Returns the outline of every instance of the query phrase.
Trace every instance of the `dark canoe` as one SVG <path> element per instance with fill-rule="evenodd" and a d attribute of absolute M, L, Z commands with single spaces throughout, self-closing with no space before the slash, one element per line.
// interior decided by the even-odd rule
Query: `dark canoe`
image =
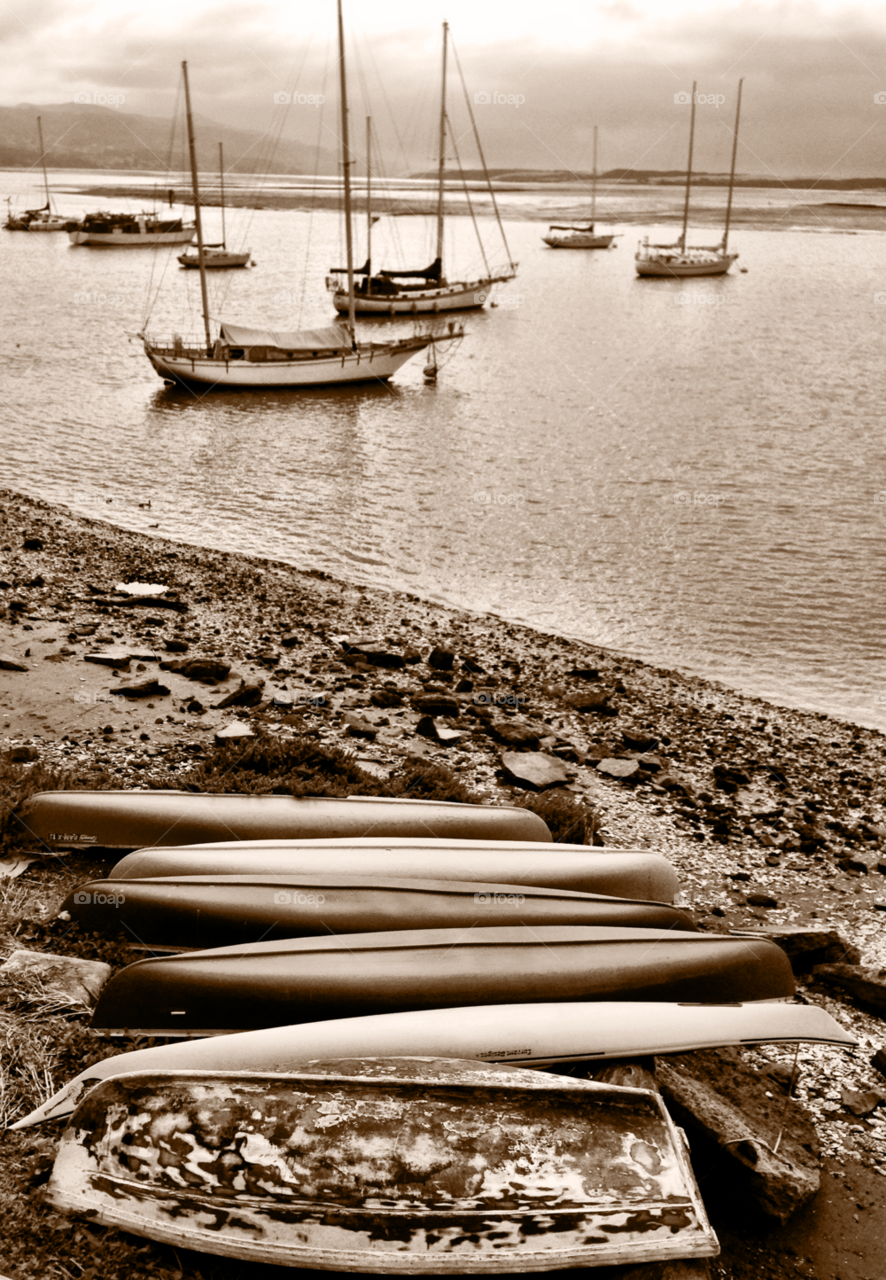
<path fill-rule="evenodd" d="M 667 904 L 519 885 L 328 876 L 249 875 L 184 876 L 139 880 L 92 880 L 71 892 L 62 907 L 88 931 L 124 933 L 130 941 L 152 948 L 188 949 L 318 935 L 513 924 L 608 925 L 696 931 L 688 914 Z"/>
<path fill-rule="evenodd" d="M 477 841 L 386 839 L 373 838 L 362 840 L 229 842 L 182 848 L 156 848 L 128 854 L 113 867 L 114 880 L 193 875 L 247 875 L 255 873 L 296 876 L 309 875 L 371 876 L 380 879 L 423 879 L 516 884 L 671 903 L 679 885 L 675 870 L 663 856 L 645 851 L 596 849 L 588 846 L 507 841 Z"/>
<path fill-rule="evenodd" d="M 666 930 L 607 927 L 519 925 L 358 934 L 255 943 L 138 961 L 112 976 L 100 995 L 91 1025 L 110 1034 L 208 1034 L 380 1013 L 484 1004 L 580 1001 L 584 1000 L 730 1002 L 787 998 L 795 986 L 787 954 L 768 940 Z"/>
<path fill-rule="evenodd" d="M 394 1058 L 307 1063 L 290 1074 L 151 1072 L 117 1076 L 95 1088 L 81 1104 L 63 1138 L 46 1193 L 54 1207 L 173 1246 L 255 1262 L 339 1271 L 413 1275 L 520 1272 L 710 1256 L 719 1253 L 680 1135 L 656 1093 L 456 1060 Z"/>
<path fill-rule="evenodd" d="M 541 818 L 523 807 L 460 804 L 437 801 L 359 797 L 336 799 L 276 795 L 202 794 L 171 790 L 141 791 L 70 791 L 40 792 L 27 799 L 18 814 L 32 835 L 52 847 L 85 847 L 133 849 L 154 845 L 177 846 L 209 841 L 270 839 L 359 838 L 367 835 L 551 842 L 551 833 Z"/>

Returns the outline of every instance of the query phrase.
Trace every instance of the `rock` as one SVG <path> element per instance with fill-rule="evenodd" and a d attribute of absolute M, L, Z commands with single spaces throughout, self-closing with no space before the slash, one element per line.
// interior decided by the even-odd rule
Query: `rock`
<path fill-rule="evenodd" d="M 370 697 L 370 703 L 375 706 L 384 709 L 388 709 L 401 706 L 403 705 L 403 699 L 401 694 L 395 690 L 381 689 L 383 690 L 376 690 Z"/>
<path fill-rule="evenodd" d="M 191 699 L 187 704 L 185 709 L 188 713 L 195 714 L 202 714 L 205 710 L 205 706 L 196 699 Z"/>
<path fill-rule="evenodd" d="M 350 736 L 374 741 L 377 735 L 377 727 L 355 712 L 351 711 L 345 714 L 343 721 Z"/>
<path fill-rule="evenodd" d="M 428 658 L 428 665 L 437 670 L 442 671 L 452 671 L 455 663 L 455 655 L 451 650 L 435 647 L 431 652 Z"/>
<path fill-rule="evenodd" d="M 114 591 L 124 595 L 144 598 L 159 597 L 166 594 L 168 587 L 162 584 L 137 582 L 122 582 L 115 585 Z"/>
<path fill-rule="evenodd" d="M 543 752 L 502 752 L 500 758 L 506 774 L 520 785 L 537 790 L 541 790 L 568 782 L 571 776 L 560 760 Z"/>
<path fill-rule="evenodd" d="M 118 648 L 109 648 L 105 650 L 84 654 L 84 661 L 95 664 L 128 671 L 131 658 L 129 650 Z"/>
<path fill-rule="evenodd" d="M 600 761 L 597 766 L 597 772 L 621 780 L 626 780 L 634 777 L 640 773 L 640 767 L 636 760 L 623 759 L 610 757 Z"/>
<path fill-rule="evenodd" d="M 608 705 L 610 694 L 605 690 L 589 690 L 585 692 L 569 694 L 565 700 L 572 709 L 583 713 L 603 711 Z"/>
<path fill-rule="evenodd" d="M 622 737 L 626 747 L 645 753 L 653 750 L 658 744 L 659 739 L 638 728 L 630 726 L 622 729 Z"/>
<path fill-rule="evenodd" d="M 16 950 L 0 967 L 0 973 L 34 979 L 47 993 L 69 1002 L 73 1005 L 94 1005 L 104 984 L 111 975 L 112 966 L 103 962 L 50 953 Z"/>
<path fill-rule="evenodd" d="M 840 1089 L 843 1107 L 855 1116 L 861 1118 L 871 1114 L 878 1106 L 886 1103 L 886 1093 L 878 1089 L 861 1092 L 844 1087 Z"/>
<path fill-rule="evenodd" d="M 280 640 L 281 646 L 287 649 L 302 645 L 304 642 L 304 638 L 299 632 L 293 631 L 289 631 L 282 635 Z"/>
<path fill-rule="evenodd" d="M 432 716 L 457 717 L 460 709 L 459 704 L 456 699 L 444 694 L 430 694 L 426 693 L 412 697 L 411 702 L 414 709 L 424 715 Z"/>
<path fill-rule="evenodd" d="M 871 1060 L 871 1064 L 886 1078 L 886 1051 L 882 1048 L 877 1050 Z"/>
<path fill-rule="evenodd" d="M 495 740 L 504 745 L 515 748 L 536 749 L 539 745 L 537 729 L 521 721 L 515 720 L 492 721 L 488 725 L 488 731 Z"/>
<path fill-rule="evenodd" d="M 186 641 L 176 638 L 170 638 L 165 641 L 165 648 L 168 652 L 177 653 L 183 653 L 189 651 L 189 645 Z"/>
<path fill-rule="evenodd" d="M 161 669 L 177 673 L 188 679 L 202 681 L 217 682 L 225 680 L 230 673 L 230 665 L 218 659 L 207 657 L 194 657 L 177 660 L 167 660 L 160 663 Z"/>
<path fill-rule="evenodd" d="M 860 951 L 846 941 L 835 929 L 794 927 L 775 925 L 753 932 L 775 942 L 788 956 L 795 974 L 807 973 L 815 964 L 838 963 L 857 964 L 860 958 Z"/>
<path fill-rule="evenodd" d="M 391 652 L 390 647 L 383 640 L 364 638 L 342 641 L 342 648 L 346 654 L 362 657 L 370 666 L 392 669 L 402 669 L 406 664 L 404 656 L 399 653 Z"/>
<path fill-rule="evenodd" d="M 23 549 L 33 551 L 42 551 L 44 548 L 44 541 L 38 537 L 32 537 L 23 539 Z"/>
<path fill-rule="evenodd" d="M 658 1058 L 655 1064 L 659 1087 L 676 1122 L 691 1134 L 697 1134 L 717 1145 L 730 1165 L 730 1174 L 740 1180 L 764 1213 L 784 1223 L 815 1195 L 820 1185 L 819 1146 L 814 1124 L 805 1109 L 793 1099 L 767 1097 L 767 1077 L 762 1077 L 727 1051 L 707 1050 L 699 1052 Z M 772 1152 L 780 1134 L 778 1154 Z"/>
<path fill-rule="evenodd" d="M 220 745 L 226 745 L 254 738 L 255 734 L 250 725 L 234 722 L 223 727 L 215 732 L 215 744 Z"/>
<path fill-rule="evenodd" d="M 817 965 L 813 970 L 813 976 L 830 986 L 834 986 L 851 994 L 863 1005 L 882 1016 L 886 1015 L 886 969 L 876 969 L 859 965 L 839 964 Z"/>
<path fill-rule="evenodd" d="M 876 856 L 866 856 L 860 853 L 847 853 L 838 858 L 838 863 L 841 868 L 848 871 L 854 871 L 863 874 L 875 873 L 878 868 L 878 860 Z"/>
<path fill-rule="evenodd" d="M 565 673 L 567 677 L 579 678 L 588 681 L 595 681 L 599 679 L 599 673 L 598 669 L 588 668 L 575 668 Z"/>
<path fill-rule="evenodd" d="M 423 716 L 416 726 L 416 732 L 422 736 L 436 741 L 445 746 L 454 745 L 462 740 L 463 733 L 448 726 L 442 720 L 437 720 L 430 716 Z"/>
<path fill-rule="evenodd" d="M 767 891 L 753 891 L 747 895 L 747 901 L 748 905 L 766 908 L 778 908 L 778 900 Z"/>
<path fill-rule="evenodd" d="M 140 682 L 128 684 L 124 684 L 110 690 L 110 694 L 130 698 L 140 698 L 156 696 L 160 697 L 169 695 L 169 688 L 159 683 L 158 679 L 154 678 Z"/>
<path fill-rule="evenodd" d="M 422 660 L 421 652 L 413 646 L 408 646 L 404 649 L 403 656 L 404 663 L 408 665 L 414 665 L 420 663 Z"/>
<path fill-rule="evenodd" d="M 643 753 L 637 756 L 636 761 L 641 770 L 650 773 L 658 773 L 664 768 L 664 762 L 660 757 Z"/>
<path fill-rule="evenodd" d="M 486 674 L 485 670 L 476 658 L 472 656 L 464 656 L 461 665 L 461 670 L 468 674 Z"/>
<path fill-rule="evenodd" d="M 242 680 L 238 689 L 232 692 L 215 705 L 215 709 L 226 709 L 230 707 L 253 707 L 260 703 L 263 695 L 264 681 L 248 681 Z"/>
<path fill-rule="evenodd" d="M 30 763 L 39 760 L 39 753 L 35 748 L 27 746 L 11 747 L 6 753 L 6 757 L 9 762 L 15 764 Z"/>

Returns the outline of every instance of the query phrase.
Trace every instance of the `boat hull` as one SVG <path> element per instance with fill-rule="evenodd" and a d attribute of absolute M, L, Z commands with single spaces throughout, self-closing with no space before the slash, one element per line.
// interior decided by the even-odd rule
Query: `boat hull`
<path fill-rule="evenodd" d="M 71 791 L 40 792 L 29 798 L 19 811 L 31 834 L 51 847 L 88 847 L 134 849 L 157 844 L 177 846 L 200 842 L 280 838 L 359 838 L 368 835 L 538 841 L 551 841 L 551 834 L 542 819 L 525 809 L 428 801 L 358 797 L 335 799 L 275 795 L 201 794 L 179 791 Z"/>
<path fill-rule="evenodd" d="M 794 994 L 792 970 L 785 952 L 767 940 L 653 929 L 521 925 L 352 934 L 342 938 L 317 937 L 233 946 L 139 961 L 116 973 L 101 991 L 91 1025 L 109 1035 L 149 1034 L 174 1035 L 213 1034 L 327 1019 L 462 1005 L 615 1000 L 718 1002 L 781 999 Z"/>
<path fill-rule="evenodd" d="M 489 279 L 438 288 L 430 288 L 387 295 L 367 295 L 355 294 L 355 314 L 360 315 L 403 315 L 407 316 L 442 313 L 482 308 L 490 296 L 495 281 Z M 339 289 L 332 292 L 333 305 L 340 314 L 348 314 L 348 291 Z"/>
<path fill-rule="evenodd" d="M 601 1002 L 482 1005 L 329 1020 L 200 1039 L 185 1039 L 108 1058 L 86 1069 L 38 1109 L 12 1126 L 17 1129 L 69 1115 L 83 1096 L 101 1080 L 133 1071 L 192 1069 L 287 1071 L 307 1059 L 360 1055 L 429 1056 L 499 1062 L 535 1068 L 591 1060 L 683 1052 L 712 1047 L 773 1042 L 816 1042 L 852 1047 L 857 1041 L 824 1010 L 816 1006 L 764 1002 L 724 1005 L 607 1001 Z"/>
<path fill-rule="evenodd" d="M 637 257 L 635 261 L 635 267 L 638 275 L 646 277 L 655 277 L 676 278 L 725 275 L 739 255 L 728 254 L 719 256 L 709 261 L 688 261 Z"/>
<path fill-rule="evenodd" d="M 145 231 L 136 233 L 120 231 L 115 229 L 105 232 L 90 231 L 79 228 L 67 232 L 72 246 L 82 246 L 106 248 L 150 248 L 190 244 L 194 237 L 196 230 L 192 227 L 174 231 Z"/>
<path fill-rule="evenodd" d="M 372 381 L 386 381 L 408 360 L 431 344 L 429 337 L 416 337 L 386 344 L 362 344 L 357 350 L 338 355 L 284 359 L 253 360 L 210 355 L 195 349 L 178 354 L 145 341 L 145 351 L 152 366 L 162 378 L 187 384 L 197 383 L 223 387 L 245 388 L 262 386 L 298 388 Z"/>
<path fill-rule="evenodd" d="M 423 879 L 517 884 L 672 903 L 679 884 L 674 867 L 662 856 L 646 851 L 619 850 L 615 852 L 578 845 L 549 844 L 539 841 L 382 838 L 372 837 L 358 840 L 250 841 L 140 850 L 121 859 L 113 868 L 114 880 L 143 879 L 179 875 L 263 874 L 372 876 L 376 878 Z"/>
<path fill-rule="evenodd" d="M 480 1274 L 709 1256 L 719 1252 L 678 1132 L 656 1093 L 435 1059 L 360 1059 L 305 1064 L 297 1073 L 240 1075 L 186 1072 L 123 1076 L 103 1084 L 85 1099 L 65 1133 L 46 1193 L 53 1206 L 175 1246 L 253 1261 L 340 1271 L 392 1274 Z"/>
<path fill-rule="evenodd" d="M 208 270 L 239 268 L 249 266 L 252 250 L 241 252 L 204 250 L 204 268 Z M 183 254 L 177 258 L 183 268 L 199 270 L 199 257 L 195 254 Z"/>
<path fill-rule="evenodd" d="M 149 950 L 164 948 L 183 950 L 329 934 L 521 924 L 606 925 L 696 931 L 689 915 L 665 904 L 514 885 L 333 876 L 253 876 L 183 876 L 144 880 L 95 880 L 79 885 L 62 906 L 88 932 L 123 933 Z"/>
<path fill-rule="evenodd" d="M 615 237 L 615 233 L 602 235 L 577 232 L 562 236 L 551 235 L 543 237 L 543 242 L 553 248 L 580 249 L 606 249 L 610 247 Z"/>

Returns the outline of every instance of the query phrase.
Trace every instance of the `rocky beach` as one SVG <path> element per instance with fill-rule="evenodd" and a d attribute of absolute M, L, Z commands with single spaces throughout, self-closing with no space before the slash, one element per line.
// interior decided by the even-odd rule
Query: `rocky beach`
<path fill-rule="evenodd" d="M 475 800 L 555 806 L 563 840 L 663 852 L 678 870 L 685 904 L 704 931 L 759 931 L 782 940 L 794 963 L 801 997 L 823 1006 L 860 1039 L 857 1050 L 800 1047 L 795 1125 L 822 1188 L 786 1219 L 735 1197 L 716 1134 L 691 1134 L 696 1172 L 724 1250 L 711 1272 L 724 1280 L 815 1276 L 822 1280 L 875 1280 L 886 1219 L 886 1079 L 871 1059 L 884 1063 L 886 995 L 886 740 L 879 732 L 744 696 L 704 679 L 664 670 L 591 645 L 424 601 L 417 596 L 350 585 L 317 571 L 134 533 L 7 490 L 0 493 L 0 750 L 6 762 L 0 959 L 21 947 L 90 957 L 92 943 L 55 918 L 66 891 L 97 869 L 95 857 L 35 850 L 8 810 L 29 788 L 185 786 L 207 777 L 236 779 L 249 760 L 303 758 L 309 749 L 345 764 L 366 794 L 402 794 L 404 783 L 441 776 Z M 2 1266 L 10 1280 L 65 1276 L 250 1277 L 278 1272 L 188 1255 L 96 1228 L 74 1227 L 77 1250 L 69 1253 L 62 1215 L 31 1206 L 58 1135 L 48 1132 L 6 1135 L 0 1155 L 6 1235 L 25 1242 Z M 788 1114 L 794 1052 L 773 1046 L 742 1051 L 743 1069 L 766 1078 L 777 1119 Z M 32 1080 L 31 1105 L 81 1068 L 61 1057 L 56 1081 Z M 9 1049 L 22 1011 L 6 986 L 2 1045 Z M 675 1100 L 681 1087 L 664 1064 L 661 1088 Z M 738 1057 L 733 1052 L 703 1066 L 708 1079 Z M 5 1102 L 5 1123 L 26 1109 L 24 1098 Z M 121 946 L 96 957 L 125 964 Z M 110 1051 L 94 1038 L 94 1060 Z"/>

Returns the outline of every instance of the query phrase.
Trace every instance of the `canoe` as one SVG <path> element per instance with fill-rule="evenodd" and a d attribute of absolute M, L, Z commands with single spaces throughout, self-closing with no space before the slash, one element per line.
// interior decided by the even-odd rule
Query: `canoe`
<path fill-rule="evenodd" d="M 450 1060 L 394 1058 L 310 1062 L 288 1074 L 178 1071 L 119 1076 L 100 1085 L 81 1103 L 63 1137 L 45 1196 L 54 1207 L 164 1243 L 248 1261 L 354 1273 L 466 1275 L 715 1256 L 719 1250 L 688 1161 L 685 1146 L 660 1097 L 653 1092 Z"/>
<path fill-rule="evenodd" d="M 114 880 L 193 875 L 253 874 L 370 876 L 382 879 L 421 879 L 516 884 L 671 903 L 679 886 L 675 870 L 663 856 L 645 851 L 608 851 L 581 845 L 545 844 L 517 841 L 370 838 L 360 840 L 223 842 L 178 848 L 157 848 L 130 853 L 112 867 Z"/>
<path fill-rule="evenodd" d="M 86 1069 L 39 1108 L 10 1127 L 18 1129 L 70 1115 L 81 1098 L 101 1080 L 129 1072 L 182 1069 L 287 1071 L 306 1059 L 348 1056 L 426 1056 L 482 1060 L 538 1068 L 571 1062 L 684 1052 L 704 1048 L 771 1042 L 811 1042 L 853 1047 L 857 1040 L 819 1006 L 760 1002 L 744 1004 L 716 1005 L 610 1001 L 602 1002 L 482 1005 L 328 1020 L 201 1039 L 189 1039 L 112 1056 Z"/>
<path fill-rule="evenodd" d="M 109 1035 L 180 1035 L 211 1034 L 343 1017 L 478 1004 L 590 1000 L 642 1000 L 724 1002 L 786 998 L 795 992 L 789 957 L 772 941 L 682 931 L 608 927 L 518 925 L 355 934 L 253 943 L 141 960 L 116 973 L 102 989 L 91 1024 Z"/>
<path fill-rule="evenodd" d="M 141 880 L 92 879 L 71 892 L 62 906 L 83 928 L 93 932 L 125 932 L 127 938 L 150 949 L 193 949 L 318 935 L 514 924 L 609 925 L 696 931 L 690 915 L 667 904 L 520 885 L 426 880 L 376 879 L 371 876 L 290 876 L 255 875 L 175 876 Z"/>
<path fill-rule="evenodd" d="M 363 797 L 340 799 L 276 795 L 202 794 L 173 790 L 70 791 L 38 792 L 25 801 L 18 815 L 33 836 L 56 849 L 85 847 L 135 849 L 152 845 L 177 846 L 199 842 L 262 839 L 355 838 L 374 835 L 422 838 L 482 839 L 551 842 L 551 833 L 542 819 L 527 809 L 515 806 L 474 805 L 422 800 Z"/>

